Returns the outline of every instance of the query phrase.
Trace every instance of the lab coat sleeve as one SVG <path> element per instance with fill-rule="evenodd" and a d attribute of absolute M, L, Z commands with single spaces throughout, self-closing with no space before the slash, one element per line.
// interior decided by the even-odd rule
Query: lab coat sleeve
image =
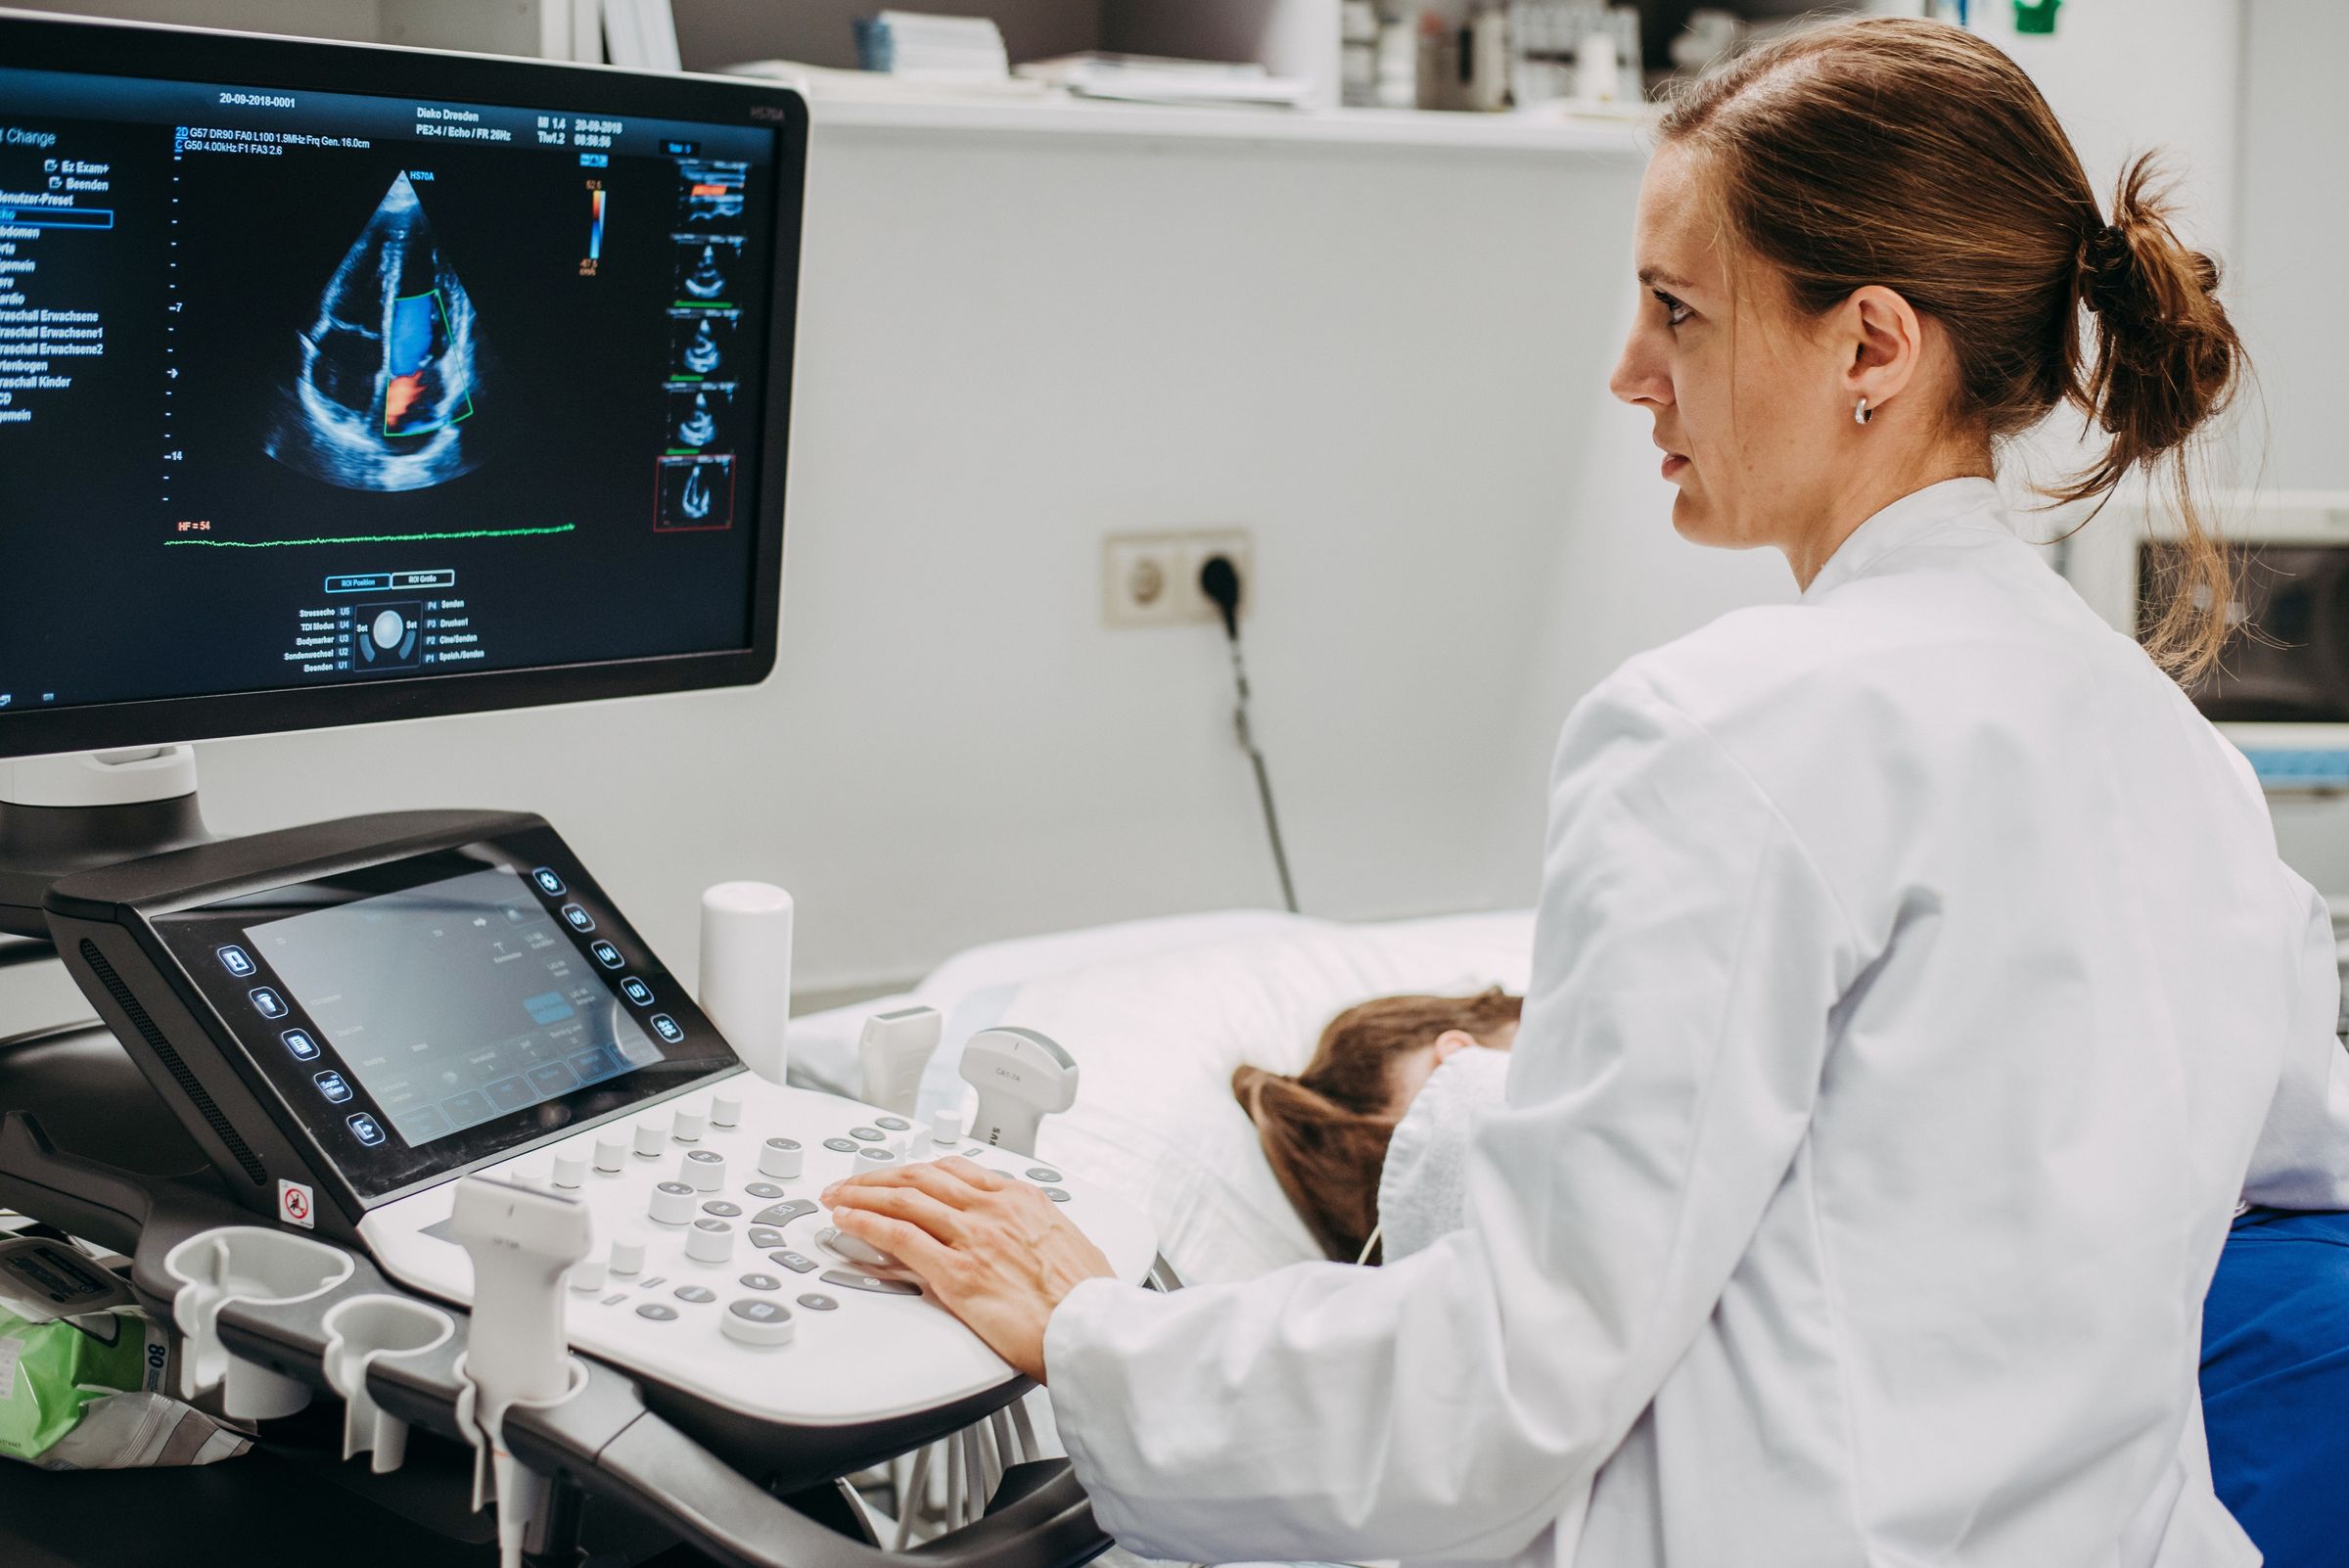
<path fill-rule="evenodd" d="M 2291 878 L 2307 908 L 2296 996 L 2280 1082 L 2246 1177 L 2244 1197 L 2254 1204 L 2292 1210 L 2349 1211 L 2349 1054 L 2338 1038 L 2340 984 L 2336 944 L 2329 909 L 2322 896 L 2295 877 Z"/>
<path fill-rule="evenodd" d="M 1802 1142 L 1820 1075 L 1832 1009 L 1862 966 L 1845 915 L 1782 816 L 1724 749 L 1655 692 L 1632 666 L 1579 705 L 1558 750 L 1530 993 L 1511 1070 L 1508 1107 L 1480 1121 L 1469 1178 L 1469 1227 L 1386 1269 L 1308 1263 L 1248 1282 L 1155 1295 L 1108 1281 L 1087 1282 L 1063 1301 L 1046 1331 L 1046 1369 L 1058 1426 L 1100 1520 L 1133 1551 L 1195 1561 L 1274 1558 L 1496 1559 L 1521 1552 L 1553 1526 L 1575 1532 L 1594 1477 L 1703 1326 Z"/>

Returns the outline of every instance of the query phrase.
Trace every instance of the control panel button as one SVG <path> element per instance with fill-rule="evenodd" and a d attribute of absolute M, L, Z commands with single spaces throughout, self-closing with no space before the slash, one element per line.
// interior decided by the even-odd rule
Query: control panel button
<path fill-rule="evenodd" d="M 651 1006 L 656 998 L 651 987 L 640 978 L 632 975 L 622 978 L 619 987 L 621 992 L 631 1003 L 639 1007 Z"/>
<path fill-rule="evenodd" d="M 865 1268 L 894 1268 L 901 1266 L 896 1257 L 835 1227 L 827 1227 L 818 1231 L 816 1239 L 819 1244 L 841 1257 Z"/>
<path fill-rule="evenodd" d="M 672 1293 L 676 1299 L 695 1305 L 707 1304 L 715 1300 L 715 1293 L 708 1287 L 694 1284 L 688 1284 L 676 1288 Z"/>
<path fill-rule="evenodd" d="M 704 1214 L 720 1219 L 732 1219 L 740 1217 L 743 1211 L 740 1206 L 728 1200 L 714 1199 L 704 1202 L 701 1207 Z"/>
<path fill-rule="evenodd" d="M 889 1148 L 877 1146 L 866 1146 L 857 1151 L 857 1170 L 861 1171 L 895 1163 L 897 1157 Z"/>
<path fill-rule="evenodd" d="M 783 1196 L 784 1188 L 763 1180 L 747 1183 L 744 1189 L 750 1196 L 765 1200 L 779 1199 Z"/>
<path fill-rule="evenodd" d="M 652 1118 L 636 1122 L 632 1131 L 633 1149 L 637 1156 L 651 1158 L 660 1156 L 668 1146 L 668 1130 L 666 1119 Z"/>
<path fill-rule="evenodd" d="M 700 1141 L 707 1130 L 708 1123 L 706 1112 L 698 1109 L 680 1108 L 674 1112 L 672 1123 L 672 1136 L 675 1141 L 689 1143 Z"/>
<path fill-rule="evenodd" d="M 572 1290 L 586 1293 L 600 1291 L 606 1283 L 607 1271 L 606 1260 L 599 1258 L 586 1258 L 572 1265 L 569 1277 L 569 1286 Z"/>
<path fill-rule="evenodd" d="M 552 898 L 561 898 L 567 891 L 567 886 L 562 878 L 551 868 L 542 866 L 534 869 L 530 874 L 532 881 L 545 896 Z"/>
<path fill-rule="evenodd" d="M 697 1149 L 685 1154 L 680 1161 L 679 1178 L 701 1192 L 714 1192 L 722 1188 L 725 1182 L 726 1163 L 723 1156 L 713 1150 Z"/>
<path fill-rule="evenodd" d="M 685 1037 L 685 1031 L 668 1014 L 655 1014 L 647 1022 L 657 1036 L 666 1043 L 674 1044 L 681 1043 Z"/>
<path fill-rule="evenodd" d="M 733 1128 L 740 1124 L 745 1102 L 740 1096 L 720 1093 L 713 1096 L 710 1113 L 711 1125 L 720 1128 Z"/>
<path fill-rule="evenodd" d="M 781 1179 L 793 1179 L 802 1176 L 804 1152 L 800 1143 L 794 1139 L 778 1136 L 765 1139 L 760 1151 L 760 1168 L 762 1174 Z"/>
<path fill-rule="evenodd" d="M 827 1312 L 837 1310 L 839 1304 L 836 1299 L 819 1293 L 809 1292 L 797 1297 L 798 1305 L 812 1311 Z"/>
<path fill-rule="evenodd" d="M 636 1309 L 636 1314 L 641 1317 L 657 1321 L 674 1321 L 679 1315 L 676 1310 L 665 1303 L 649 1302 L 639 1305 Z"/>
<path fill-rule="evenodd" d="M 740 1276 L 738 1283 L 747 1288 L 759 1291 L 769 1292 L 778 1291 L 781 1287 L 782 1281 L 775 1275 L 760 1272 L 754 1272 Z"/>
<path fill-rule="evenodd" d="M 789 1344 L 793 1337 L 793 1321 L 789 1310 L 776 1302 L 755 1298 L 748 1298 L 730 1303 L 721 1317 L 722 1330 L 728 1338 L 747 1345 L 771 1348 Z"/>
<path fill-rule="evenodd" d="M 1025 1175 L 1032 1180 L 1048 1183 L 1056 1183 L 1064 1179 L 1058 1172 L 1042 1167 L 1036 1167 L 1026 1170 Z"/>
<path fill-rule="evenodd" d="M 911 1282 L 845 1270 L 834 1269 L 823 1272 L 820 1277 L 823 1282 L 844 1288 L 878 1294 L 901 1296 L 918 1296 L 922 1293 L 919 1286 Z"/>
<path fill-rule="evenodd" d="M 281 1041 L 293 1056 L 299 1061 L 308 1061 L 316 1059 L 320 1053 L 320 1048 L 306 1031 L 296 1029 L 284 1032 L 281 1036 Z"/>
<path fill-rule="evenodd" d="M 1067 1203 L 1071 1201 L 1071 1195 L 1066 1190 L 1056 1187 L 1047 1186 L 1039 1189 L 1043 1195 L 1055 1203 Z"/>
<path fill-rule="evenodd" d="M 235 978 L 249 978 L 256 972 L 257 966 L 248 952 L 239 945 L 222 945 L 216 951 L 216 956 L 224 969 Z"/>
<path fill-rule="evenodd" d="M 857 1127 L 850 1130 L 849 1136 L 860 1142 L 869 1143 L 879 1143 L 885 1140 L 886 1134 L 877 1128 L 867 1127 Z"/>
<path fill-rule="evenodd" d="M 254 989 L 249 992 L 250 1000 L 263 1018 L 274 1020 L 286 1016 L 291 1009 L 280 994 L 272 989 L 264 987 Z"/>
<path fill-rule="evenodd" d="M 902 1118 L 895 1116 L 883 1116 L 875 1118 L 875 1126 L 887 1131 L 904 1132 L 911 1130 L 911 1123 Z"/>
<path fill-rule="evenodd" d="M 783 1231 L 772 1227 L 753 1224 L 747 1232 L 750 1245 L 760 1250 L 779 1248 L 785 1243 Z"/>
<path fill-rule="evenodd" d="M 824 1140 L 823 1147 L 832 1151 L 853 1155 L 860 1145 L 847 1138 L 835 1137 Z"/>
<path fill-rule="evenodd" d="M 337 1072 L 327 1071 L 315 1074 L 313 1082 L 326 1100 L 331 1103 L 345 1103 L 352 1098 L 353 1092 L 348 1083 Z"/>
<path fill-rule="evenodd" d="M 634 1236 L 623 1236 L 613 1241 L 610 1250 L 610 1272 L 616 1275 L 629 1276 L 641 1273 L 646 1258 L 646 1245 L 642 1238 Z"/>
<path fill-rule="evenodd" d="M 587 1162 L 585 1158 L 576 1153 L 558 1153 L 553 1159 L 552 1179 L 555 1188 L 576 1189 L 582 1185 L 586 1177 Z"/>
<path fill-rule="evenodd" d="M 775 1251 L 769 1255 L 771 1261 L 795 1272 L 802 1273 L 813 1272 L 822 1266 L 815 1261 L 794 1250 Z"/>
<path fill-rule="evenodd" d="M 619 949 L 607 940 L 600 939 L 591 945 L 589 950 L 599 964 L 608 969 L 617 970 L 622 967 L 624 959 Z"/>
<path fill-rule="evenodd" d="M 560 915 L 571 928 L 582 934 L 591 933 L 596 929 L 596 924 L 591 915 L 575 901 L 561 905 Z"/>
<path fill-rule="evenodd" d="M 618 1173 L 624 1167 L 630 1144 L 623 1138 L 610 1133 L 599 1133 L 594 1143 L 594 1167 L 597 1171 L 609 1174 Z"/>
<path fill-rule="evenodd" d="M 784 1226 L 797 1220 L 819 1212 L 818 1205 L 808 1200 L 795 1199 L 779 1203 L 762 1210 L 753 1217 L 753 1223 L 761 1225 Z"/>
<path fill-rule="evenodd" d="M 721 1219 L 704 1218 L 695 1221 L 686 1237 L 686 1254 L 696 1261 L 706 1263 L 722 1263 L 731 1258 L 734 1249 L 735 1229 L 731 1222 Z"/>
<path fill-rule="evenodd" d="M 351 1132 L 363 1145 L 371 1147 L 382 1144 L 386 1139 L 387 1134 L 382 1127 L 372 1115 L 361 1113 L 346 1118 L 346 1125 Z"/>
<path fill-rule="evenodd" d="M 687 1223 L 694 1218 L 698 1194 L 693 1187 L 681 1181 L 663 1181 L 655 1185 L 649 1200 L 649 1217 L 658 1222 L 674 1225 Z"/>

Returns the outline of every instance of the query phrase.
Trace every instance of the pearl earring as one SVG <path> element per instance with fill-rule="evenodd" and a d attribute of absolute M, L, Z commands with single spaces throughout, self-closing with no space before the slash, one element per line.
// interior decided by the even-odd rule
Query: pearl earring
<path fill-rule="evenodd" d="M 1857 400 L 1854 412 L 1854 420 L 1856 424 L 1864 426 L 1869 422 L 1872 416 L 1872 411 L 1865 397 L 1862 397 Z"/>

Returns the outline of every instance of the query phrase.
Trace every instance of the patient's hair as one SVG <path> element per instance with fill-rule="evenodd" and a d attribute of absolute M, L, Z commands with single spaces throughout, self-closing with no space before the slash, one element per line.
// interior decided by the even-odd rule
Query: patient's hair
<path fill-rule="evenodd" d="M 1402 995 L 1373 999 L 1343 1011 L 1325 1028 L 1307 1067 L 1294 1078 L 1246 1065 L 1233 1074 L 1233 1093 L 1257 1127 L 1269 1166 L 1298 1214 L 1328 1257 L 1350 1263 L 1359 1257 L 1376 1225 L 1376 1194 L 1390 1137 L 1405 1107 L 1396 1103 L 1394 1069 L 1399 1058 L 1430 1044 L 1446 1031 L 1460 1030 L 1487 1043 L 1520 1018 L 1522 1000 L 1496 988 L 1467 997 Z"/>

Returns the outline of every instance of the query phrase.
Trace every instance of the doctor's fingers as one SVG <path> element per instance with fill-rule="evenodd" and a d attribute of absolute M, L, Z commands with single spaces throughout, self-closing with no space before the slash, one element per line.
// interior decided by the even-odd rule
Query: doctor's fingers
<path fill-rule="evenodd" d="M 827 1203 L 832 1193 L 863 1189 L 915 1188 L 945 1205 L 967 1209 L 983 1201 L 985 1194 L 1011 1185 L 1005 1178 L 958 1156 L 940 1160 L 897 1166 L 849 1177 L 826 1191 Z"/>
<path fill-rule="evenodd" d="M 845 1206 L 834 1211 L 834 1222 L 849 1234 L 890 1253 L 921 1279 L 935 1286 L 955 1263 L 957 1253 L 917 1224 L 861 1209 Z"/>
<path fill-rule="evenodd" d="M 845 1186 L 836 1193 L 832 1206 L 836 1222 L 842 1214 L 854 1211 L 909 1222 L 948 1245 L 960 1244 L 968 1232 L 961 1211 L 912 1184 L 857 1184 Z"/>

